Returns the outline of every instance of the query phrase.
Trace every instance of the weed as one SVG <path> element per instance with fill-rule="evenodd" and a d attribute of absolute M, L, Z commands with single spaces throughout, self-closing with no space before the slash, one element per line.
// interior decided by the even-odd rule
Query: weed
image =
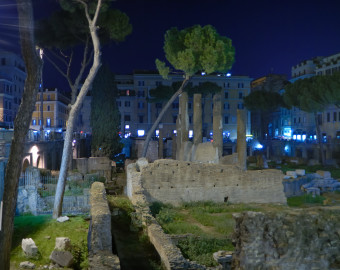
<path fill-rule="evenodd" d="M 232 246 L 231 240 L 227 239 L 202 238 L 193 237 L 189 237 L 186 239 L 179 241 L 178 246 L 181 250 L 184 256 L 189 259 L 203 265 L 208 266 L 218 266 L 217 262 L 213 258 L 212 254 L 220 250 L 228 250 L 230 251 L 234 249 L 233 244 Z"/>
<path fill-rule="evenodd" d="M 325 200 L 325 197 L 316 195 L 316 196 L 311 195 L 313 194 L 306 194 L 304 195 L 287 198 L 287 202 L 288 206 L 293 207 L 302 207 L 306 205 L 304 204 L 315 204 L 322 205 L 324 200 Z"/>

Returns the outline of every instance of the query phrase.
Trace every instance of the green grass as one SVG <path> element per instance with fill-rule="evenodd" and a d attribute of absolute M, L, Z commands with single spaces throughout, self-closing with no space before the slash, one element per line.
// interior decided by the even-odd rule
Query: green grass
<path fill-rule="evenodd" d="M 15 267 L 19 267 L 20 262 L 28 260 L 24 254 L 21 247 L 21 242 L 23 238 L 32 238 L 37 246 L 39 251 L 39 256 L 34 259 L 28 259 L 38 267 L 50 263 L 49 257 L 55 246 L 55 237 L 69 237 L 73 246 L 73 252 L 76 262 L 73 269 L 80 269 L 87 266 L 87 238 L 88 222 L 81 217 L 71 217 L 69 222 L 60 223 L 52 219 L 50 215 L 46 215 L 42 216 L 25 216 L 15 217 L 14 222 L 14 230 L 11 255 L 11 262 Z M 47 239 L 48 235 L 51 239 Z"/>
<path fill-rule="evenodd" d="M 311 194 L 305 194 L 307 195 L 298 196 L 287 198 L 287 202 L 288 206 L 293 207 L 306 207 L 311 204 L 316 205 L 323 205 L 323 202 L 326 198 L 322 196 L 317 196 L 313 197 Z"/>

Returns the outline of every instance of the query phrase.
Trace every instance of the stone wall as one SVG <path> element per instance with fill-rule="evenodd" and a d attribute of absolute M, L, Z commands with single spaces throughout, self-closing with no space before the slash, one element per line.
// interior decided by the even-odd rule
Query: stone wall
<path fill-rule="evenodd" d="M 259 269 L 275 269 L 279 270 L 294 269 L 340 269 L 340 209 L 322 208 L 319 209 L 282 211 L 267 213 L 246 212 L 233 215 L 236 221 L 236 225 L 233 239 L 236 245 L 233 255 L 232 269 L 240 270 Z"/>
<path fill-rule="evenodd" d="M 131 180 L 128 184 L 127 193 L 136 210 L 137 217 L 142 221 L 142 224 L 145 229 L 151 243 L 153 244 L 159 255 L 163 264 L 167 270 L 200 269 L 206 269 L 205 267 L 189 261 L 183 257 L 181 252 L 172 241 L 171 237 L 165 233 L 154 217 L 151 215 L 148 202 L 144 194 L 144 190 L 141 184 L 141 173 L 148 164 L 146 159 L 140 159 L 135 163 L 129 164 L 127 168 L 127 177 Z"/>
<path fill-rule="evenodd" d="M 153 163 L 147 164 L 142 168 L 141 173 L 138 179 L 134 179 L 133 175 L 128 173 L 127 178 L 127 188 L 128 194 L 131 198 L 133 191 L 132 181 L 140 182 L 143 188 L 146 198 L 149 202 L 156 201 L 161 201 L 165 203 L 178 204 L 182 202 L 199 201 L 231 202 L 232 203 L 278 203 L 287 204 L 282 182 L 283 176 L 281 171 L 275 170 L 243 171 L 233 165 L 208 164 L 170 160 L 157 160 Z"/>
<path fill-rule="evenodd" d="M 112 166 L 112 162 L 109 158 L 105 157 L 91 157 L 89 158 L 82 158 L 74 159 L 73 162 L 73 168 L 79 170 L 77 171 L 81 173 L 84 175 L 90 173 L 96 172 L 100 175 L 105 177 L 107 180 L 111 180 L 112 175 L 111 170 Z"/>
<path fill-rule="evenodd" d="M 106 197 L 106 194 L 104 184 L 99 182 L 93 182 L 90 193 L 91 195 L 90 199 L 91 207 L 91 222 L 89 230 L 89 237 L 90 269 L 120 269 L 120 265 L 116 262 L 119 261 L 118 257 L 112 254 L 112 245 L 111 222 L 111 214 Z M 110 264 L 106 263 L 110 262 Z"/>

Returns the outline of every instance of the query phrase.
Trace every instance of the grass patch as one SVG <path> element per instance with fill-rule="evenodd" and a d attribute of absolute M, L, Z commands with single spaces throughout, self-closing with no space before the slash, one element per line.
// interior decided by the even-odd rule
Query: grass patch
<path fill-rule="evenodd" d="M 309 205 L 307 204 L 322 205 L 323 203 L 323 202 L 326 198 L 322 196 L 314 196 L 310 194 L 305 194 L 307 195 L 298 196 L 287 198 L 287 202 L 288 206 L 293 207 L 305 207 Z"/>
<path fill-rule="evenodd" d="M 179 241 L 178 245 L 182 252 L 183 256 L 190 260 L 198 262 L 198 263 L 209 267 L 212 266 L 218 266 L 218 264 L 213 258 L 212 254 L 220 250 L 233 250 L 232 242 L 228 239 L 201 238 L 191 237 L 187 237 L 189 238 Z"/>
<path fill-rule="evenodd" d="M 123 210 L 129 215 L 133 212 L 135 211 L 134 207 L 128 197 L 124 196 L 107 196 L 108 201 L 111 209 L 116 208 L 122 209 Z"/>
<path fill-rule="evenodd" d="M 20 262 L 28 260 L 24 254 L 21 247 L 21 240 L 24 238 L 32 238 L 38 247 L 39 255 L 36 259 L 28 259 L 38 267 L 41 265 L 45 265 L 50 263 L 49 257 L 55 246 L 55 237 L 69 237 L 73 247 L 73 254 L 75 262 L 73 269 L 79 269 L 86 268 L 88 264 L 87 257 L 87 240 L 88 222 L 81 217 L 71 217 L 69 222 L 60 223 L 52 219 L 51 215 L 46 215 L 42 216 L 25 216 L 15 217 L 14 222 L 14 230 L 11 255 L 11 262 L 15 267 L 19 268 Z M 47 238 L 49 235 L 50 239 Z"/>

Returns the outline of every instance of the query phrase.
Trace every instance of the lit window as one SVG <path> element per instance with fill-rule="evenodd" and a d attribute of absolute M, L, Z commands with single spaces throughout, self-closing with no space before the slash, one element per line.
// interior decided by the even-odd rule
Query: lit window
<path fill-rule="evenodd" d="M 189 130 L 189 138 L 192 138 L 193 136 L 193 130 Z"/>
<path fill-rule="evenodd" d="M 125 129 L 129 129 L 131 127 L 129 125 L 125 125 Z"/>
<path fill-rule="evenodd" d="M 137 133 L 139 137 L 144 136 L 145 135 L 145 131 L 143 130 L 137 130 Z"/>

